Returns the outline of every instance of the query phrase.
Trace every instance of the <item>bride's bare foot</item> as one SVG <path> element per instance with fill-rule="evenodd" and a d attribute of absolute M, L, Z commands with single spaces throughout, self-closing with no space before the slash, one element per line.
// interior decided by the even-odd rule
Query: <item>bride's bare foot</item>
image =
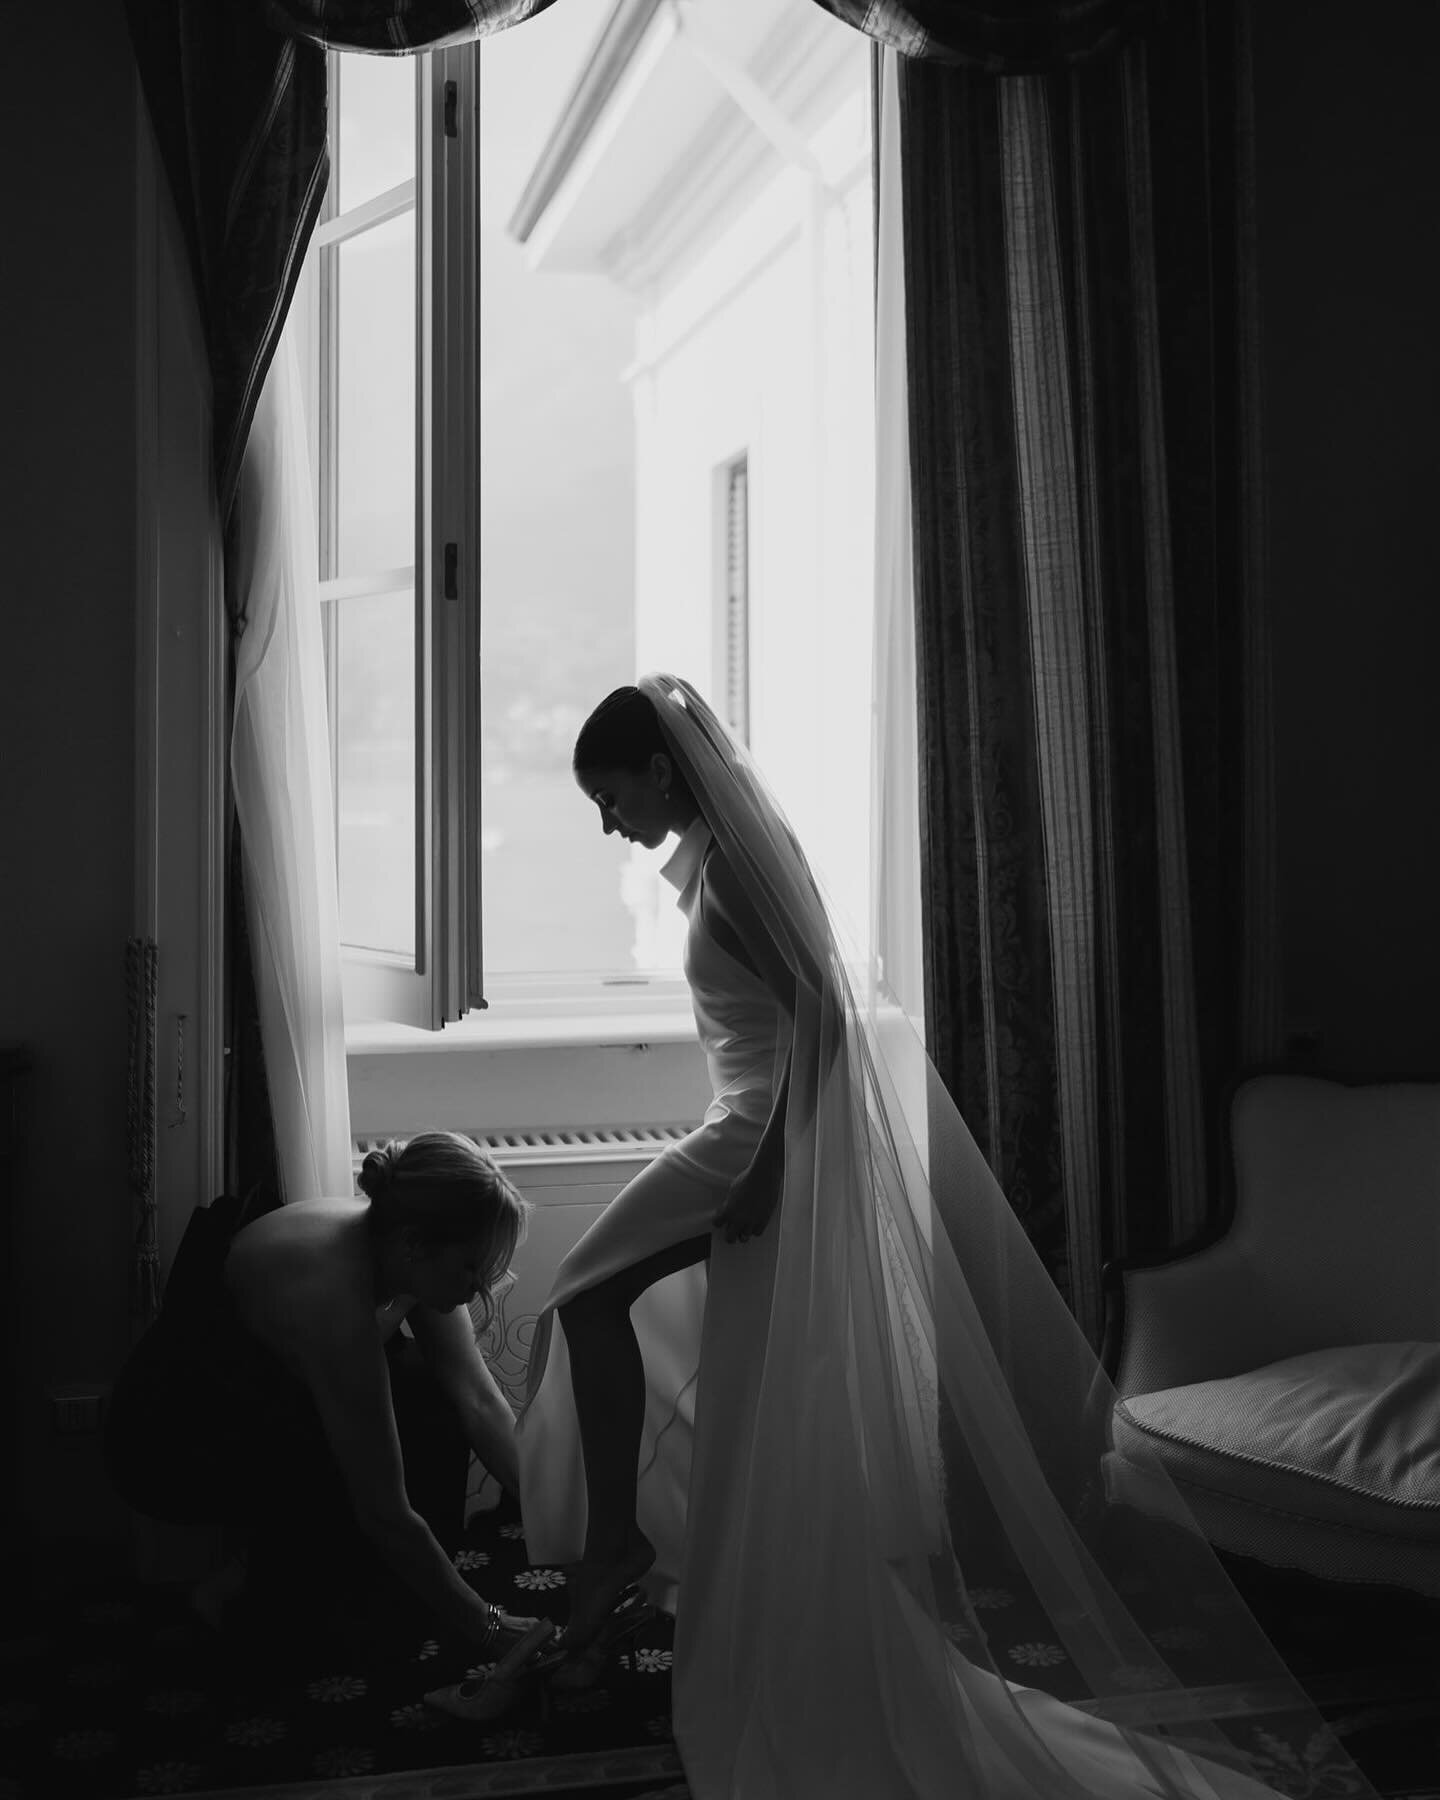
<path fill-rule="evenodd" d="M 632 1537 L 624 1554 L 618 1561 L 604 1563 L 587 1559 L 575 1566 L 569 1581 L 571 1605 L 564 1631 L 565 1653 L 569 1656 L 583 1650 L 599 1633 L 624 1593 L 648 1571 L 655 1561 L 656 1552 L 649 1540 L 637 1530 Z"/>

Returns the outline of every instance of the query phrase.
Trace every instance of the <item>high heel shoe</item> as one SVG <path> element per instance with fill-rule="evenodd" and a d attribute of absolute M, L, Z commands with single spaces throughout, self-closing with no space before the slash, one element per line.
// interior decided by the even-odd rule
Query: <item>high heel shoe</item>
<path fill-rule="evenodd" d="M 468 1722 L 489 1723 L 504 1715 L 516 1701 L 523 1685 L 537 1673 L 539 1654 L 556 1633 L 555 1623 L 545 1617 L 536 1620 L 486 1675 L 427 1692 L 424 1696 L 426 1703 L 454 1717 Z"/>
<path fill-rule="evenodd" d="M 646 1600 L 641 1588 L 632 1585 L 623 1591 L 595 1634 L 585 1643 L 573 1651 L 566 1649 L 564 1627 L 557 1632 L 553 1649 L 537 1661 L 536 1672 L 548 1678 L 548 1685 L 556 1691 L 573 1692 L 593 1687 L 600 1679 L 619 1644 L 657 1616 L 657 1608 Z"/>

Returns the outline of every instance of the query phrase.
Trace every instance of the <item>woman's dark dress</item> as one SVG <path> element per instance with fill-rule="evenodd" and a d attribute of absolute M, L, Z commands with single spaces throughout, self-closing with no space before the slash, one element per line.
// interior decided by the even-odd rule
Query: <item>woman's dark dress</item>
<path fill-rule="evenodd" d="M 374 1554 L 358 1530 L 344 1478 L 328 1444 L 318 1409 L 307 1387 L 240 1318 L 221 1278 L 231 1241 L 245 1222 L 240 1202 L 228 1197 L 195 1211 L 174 1259 L 160 1316 L 135 1346 L 112 1391 L 106 1412 L 104 1448 L 108 1472 L 117 1491 L 138 1513 L 178 1524 L 224 1523 L 250 1533 L 252 1570 L 260 1562 L 281 1581 L 303 1576 L 311 1587 L 318 1563 L 349 1579 L 374 1563 Z M 437 1385 L 412 1341 L 396 1332 L 385 1346 L 409 1500 L 448 1551 L 461 1537 L 469 1449 L 453 1407 Z"/>

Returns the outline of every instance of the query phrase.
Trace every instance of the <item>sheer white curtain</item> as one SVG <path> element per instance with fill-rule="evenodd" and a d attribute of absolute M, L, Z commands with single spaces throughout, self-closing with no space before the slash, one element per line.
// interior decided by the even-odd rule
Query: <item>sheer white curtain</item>
<path fill-rule="evenodd" d="M 246 627 L 238 643 L 231 769 L 244 854 L 243 870 L 264 1053 L 284 1201 L 353 1192 L 345 1053 L 334 826 L 325 678 L 316 585 L 318 571 L 311 477 L 295 346 L 288 328 L 274 358 L 251 428 L 237 495 L 238 545 L 233 565 Z"/>
<path fill-rule="evenodd" d="M 925 1145 L 924 969 L 922 945 L 919 780 L 911 498 L 901 197 L 897 52 L 885 48 L 878 53 L 876 135 L 877 203 L 875 343 L 875 571 L 871 817 L 872 1013 L 891 1057 L 908 1126 L 917 1144 Z"/>

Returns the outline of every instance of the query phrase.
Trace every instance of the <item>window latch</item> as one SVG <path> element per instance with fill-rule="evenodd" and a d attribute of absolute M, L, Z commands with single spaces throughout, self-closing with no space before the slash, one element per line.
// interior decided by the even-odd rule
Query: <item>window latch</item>
<path fill-rule="evenodd" d="M 444 131 L 446 138 L 455 138 L 458 134 L 458 94 L 457 81 L 447 80 L 444 85 L 444 107 L 443 111 Z"/>
<path fill-rule="evenodd" d="M 444 547 L 443 571 L 444 597 L 448 600 L 458 599 L 458 545 L 454 542 L 447 542 Z"/>

